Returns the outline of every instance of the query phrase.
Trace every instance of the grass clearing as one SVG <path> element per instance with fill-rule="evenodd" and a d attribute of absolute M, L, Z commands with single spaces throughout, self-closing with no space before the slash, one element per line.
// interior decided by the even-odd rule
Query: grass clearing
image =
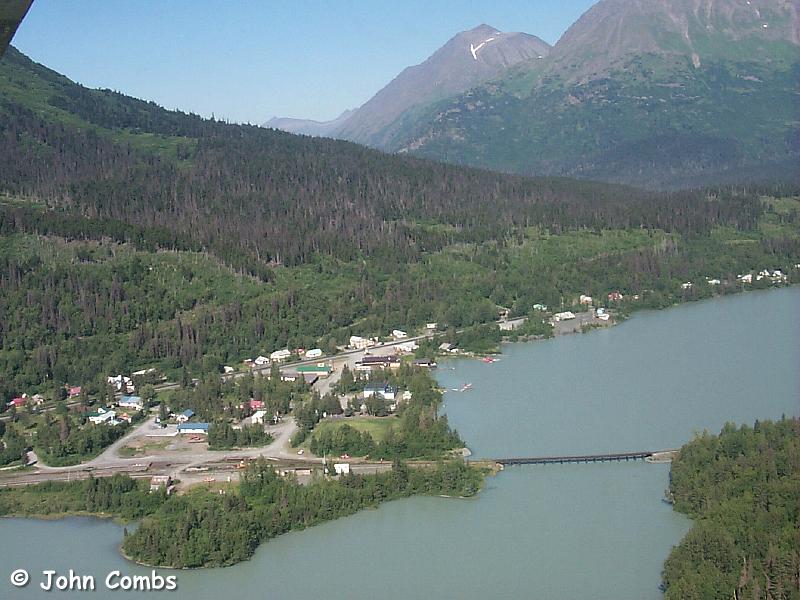
<path fill-rule="evenodd" d="M 321 421 L 314 430 L 315 435 L 322 431 L 336 429 L 344 425 L 348 425 L 360 432 L 368 432 L 377 443 L 385 440 L 389 430 L 393 424 L 398 422 L 396 417 L 391 416 L 387 417 L 356 417 L 352 418 Z M 306 441 L 305 445 L 309 444 L 311 437 Z"/>

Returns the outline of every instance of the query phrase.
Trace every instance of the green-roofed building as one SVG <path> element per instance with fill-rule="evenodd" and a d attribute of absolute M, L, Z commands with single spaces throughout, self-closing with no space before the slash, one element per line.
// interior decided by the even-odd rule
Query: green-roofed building
<path fill-rule="evenodd" d="M 328 377 L 332 371 L 332 367 L 328 365 L 324 364 L 319 364 L 315 365 L 305 365 L 299 366 L 295 369 L 300 375 L 304 375 L 311 374 L 316 375 L 320 377 Z"/>

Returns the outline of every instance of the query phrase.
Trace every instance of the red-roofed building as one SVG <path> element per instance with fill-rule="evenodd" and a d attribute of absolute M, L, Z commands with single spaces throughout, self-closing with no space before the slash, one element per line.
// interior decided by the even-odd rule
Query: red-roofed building
<path fill-rule="evenodd" d="M 617 301 L 621 301 L 623 299 L 623 295 L 618 291 L 614 291 L 608 294 L 608 300 L 613 302 Z"/>
<path fill-rule="evenodd" d="M 254 410 L 259 410 L 264 409 L 265 405 L 264 401 L 253 399 L 252 398 L 249 402 L 250 409 L 256 411 Z"/>
<path fill-rule="evenodd" d="M 27 398 L 23 397 L 17 397 L 8 403 L 8 406 L 13 406 L 17 408 L 22 408 L 26 406 L 27 402 Z"/>
<path fill-rule="evenodd" d="M 70 397 L 75 397 L 80 395 L 83 389 L 79 386 L 75 386 L 77 387 L 73 387 L 69 388 L 69 392 L 68 392 Z"/>

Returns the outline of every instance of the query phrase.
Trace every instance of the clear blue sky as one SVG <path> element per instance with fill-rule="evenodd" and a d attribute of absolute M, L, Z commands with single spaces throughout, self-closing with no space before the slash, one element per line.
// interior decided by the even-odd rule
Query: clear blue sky
<path fill-rule="evenodd" d="M 36 0 L 12 43 L 35 60 L 87 86 L 109 88 L 166 106 L 241 122 L 260 123 L 275 115 L 329 120 L 347 108 L 358 107 L 406 67 L 421 62 L 456 33 L 486 23 L 503 31 L 526 31 L 552 44 L 595 0 L 133 0 Z"/>

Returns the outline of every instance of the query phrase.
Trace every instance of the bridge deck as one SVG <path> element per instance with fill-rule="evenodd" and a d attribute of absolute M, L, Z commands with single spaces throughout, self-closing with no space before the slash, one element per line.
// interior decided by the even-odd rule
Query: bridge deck
<path fill-rule="evenodd" d="M 491 459 L 495 462 L 504 465 L 525 465 L 548 464 L 581 463 L 604 462 L 640 460 L 646 459 L 667 451 L 642 451 L 638 452 L 633 452 L 581 455 L 548 456 L 532 457 L 501 458 Z"/>

